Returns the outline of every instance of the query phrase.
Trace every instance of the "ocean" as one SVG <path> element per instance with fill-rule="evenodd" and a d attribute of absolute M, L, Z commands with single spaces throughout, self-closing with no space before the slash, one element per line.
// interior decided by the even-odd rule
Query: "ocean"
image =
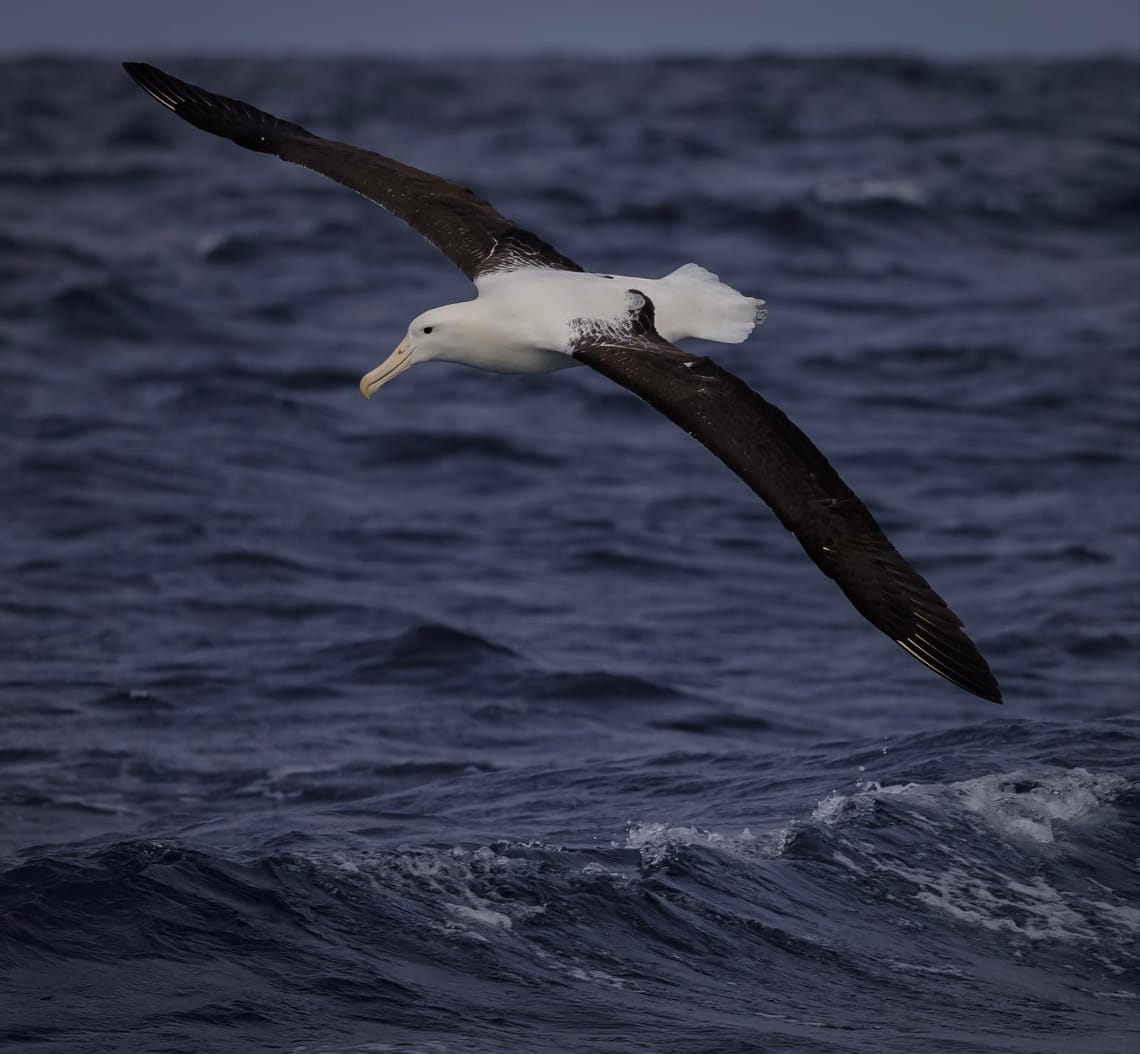
<path fill-rule="evenodd" d="M 0 1042 L 6 1054 L 285 1052 L 289 1054 L 879 1054 L 1134 1054 L 1140 1029 L 1140 85 L 1134 61 L 944 63 L 903 57 L 756 57 L 729 60 L 400 62 L 384 59 L 162 60 L 174 75 L 468 184 L 590 270 L 656 276 L 694 260 L 769 305 L 768 321 L 742 346 L 695 345 L 782 408 L 824 451 L 909 558 L 960 614 L 1003 685 L 1000 708 L 942 682 L 866 623 L 755 496 L 678 428 L 590 369 L 508 377 L 435 362 L 409 371 L 366 402 L 356 387 L 424 309 L 471 296 L 466 278 L 398 221 L 333 182 L 194 130 L 138 91 L 115 62 L 30 60 L 0 63 Z"/>

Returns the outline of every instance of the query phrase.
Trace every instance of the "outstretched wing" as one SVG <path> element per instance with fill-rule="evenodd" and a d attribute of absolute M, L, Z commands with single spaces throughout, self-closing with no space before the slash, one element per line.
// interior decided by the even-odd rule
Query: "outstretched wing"
<path fill-rule="evenodd" d="M 652 305 L 643 294 L 630 290 L 631 316 L 617 327 L 580 319 L 572 347 L 574 357 L 641 397 L 708 448 L 768 504 L 825 574 L 834 579 L 858 611 L 918 660 L 957 686 L 995 703 L 1002 702 L 998 683 L 954 612 L 897 551 L 869 511 L 810 440 L 780 410 L 709 359 L 687 355 L 655 333 Z"/>
<path fill-rule="evenodd" d="M 285 121 L 241 101 L 208 92 L 144 63 L 124 63 L 125 71 L 153 98 L 199 129 L 226 138 L 248 149 L 271 154 L 311 169 L 341 183 L 377 203 L 413 227 L 472 279 L 491 272 L 530 266 L 580 272 L 581 268 L 530 232 L 518 227 L 466 187 L 370 151 L 317 136 L 298 125 Z"/>

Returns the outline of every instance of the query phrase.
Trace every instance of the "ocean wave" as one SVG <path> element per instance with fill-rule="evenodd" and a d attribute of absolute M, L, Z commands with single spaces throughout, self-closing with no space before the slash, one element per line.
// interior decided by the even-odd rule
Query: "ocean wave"
<path fill-rule="evenodd" d="M 829 826 L 870 815 L 879 804 L 901 799 L 920 807 L 929 803 L 951 812 L 958 810 L 977 815 L 995 832 L 1014 841 L 1021 840 L 1045 844 L 1054 842 L 1054 825 L 1076 822 L 1115 800 L 1130 784 L 1122 776 L 1093 774 L 1083 769 L 1035 774 L 1032 770 L 1007 774 L 985 776 L 965 781 L 928 785 L 913 783 L 882 786 L 871 780 L 849 796 L 835 792 L 816 807 L 812 819 Z"/>
<path fill-rule="evenodd" d="M 174 326 L 181 326 L 188 330 L 193 330 L 192 319 L 176 306 L 150 299 L 136 286 L 114 277 L 72 283 L 44 298 L 41 303 L 24 308 L 27 313 L 48 319 L 62 333 L 87 339 L 104 338 L 131 341 L 150 339 Z"/>
<path fill-rule="evenodd" d="M 1140 931 L 1140 912 L 1131 907 L 1123 859 L 1103 869 L 1102 877 L 1110 882 L 1087 883 L 1068 865 L 1104 839 L 1103 828 L 1118 825 L 1120 813 L 1111 806 L 1122 796 L 1135 796 L 1138 788 L 1122 777 L 1079 770 L 1028 770 L 937 785 L 867 783 L 850 795 L 834 793 L 817 804 L 811 820 L 822 829 L 841 829 L 845 834 L 813 849 L 866 880 L 881 885 L 957 923 L 1036 944 L 1071 943 L 1083 945 L 1092 959 L 1116 972 L 1136 970 L 1140 965 L 1133 942 Z M 885 830 L 901 822 L 925 832 L 922 840 L 905 850 Z"/>
<path fill-rule="evenodd" d="M 496 664 L 518 658 L 517 653 L 480 635 L 446 625 L 429 623 L 419 625 L 405 631 L 389 644 L 389 662 L 396 667 L 427 667 L 433 669 L 453 663 L 461 663 L 468 667 L 488 660 Z"/>
<path fill-rule="evenodd" d="M 974 929 L 1005 942 L 989 949 L 1032 986 L 1049 968 L 1049 958 L 1025 948 L 1063 947 L 1072 977 L 1110 1001 L 1125 996 L 1117 979 L 1137 968 L 1133 944 L 1140 918 L 1119 889 L 1076 881 L 1047 854 L 1079 824 L 1110 824 L 1113 801 L 1127 790 L 1120 779 L 1075 769 L 993 775 L 941 785 L 870 786 L 820 799 L 811 813 L 756 830 L 632 821 L 621 839 L 583 849 L 538 842 L 339 849 L 293 849 L 246 860 L 158 841 L 125 842 L 93 853 L 40 857 L 0 872 L 0 902 L 21 921 L 7 935 L 11 950 L 28 941 L 56 946 L 56 962 L 111 962 L 146 947 L 180 970 L 257 945 L 262 969 L 289 970 L 294 987 L 321 995 L 340 1007 L 365 999 L 389 1019 L 415 1029 L 438 1017 L 440 985 L 452 992 L 459 1015 L 475 1010 L 461 979 L 488 970 L 524 990 L 538 976 L 584 998 L 608 991 L 626 1008 L 657 1004 L 662 992 L 687 982 L 702 1006 L 736 1018 L 732 992 L 755 957 L 766 962 L 771 985 L 782 990 L 857 971 L 870 972 L 887 1003 L 948 983 L 972 983 Z M 869 936 L 850 909 L 855 903 L 863 919 L 905 935 L 906 953 Z M 84 939 L 61 947 L 56 939 L 98 904 L 98 920 Z M 212 985 L 197 1017 L 226 1016 L 231 997 Z M 814 1027 L 851 1026 L 850 1012 L 817 1007 Z M 254 981 L 253 996 L 263 1008 L 281 1005 L 270 987 Z M 290 772 L 280 772 L 274 784 L 288 798 Z M 456 770 L 429 766 L 427 775 L 450 778 Z M 702 982 L 714 968 L 722 983 L 714 989 Z M 770 1017 L 790 1020 L 777 1002 Z M 963 816 L 983 823 L 962 828 Z"/>

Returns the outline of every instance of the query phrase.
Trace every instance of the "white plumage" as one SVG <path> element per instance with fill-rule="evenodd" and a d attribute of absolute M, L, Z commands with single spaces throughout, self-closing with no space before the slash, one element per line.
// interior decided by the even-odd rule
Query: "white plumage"
<path fill-rule="evenodd" d="M 496 372 L 549 372 L 580 364 L 572 356 L 576 324 L 616 325 L 628 315 L 630 288 L 644 293 L 655 306 L 657 331 L 670 342 L 693 338 L 729 343 L 741 343 L 764 317 L 763 302 L 740 293 L 697 264 L 690 263 L 659 279 L 565 271 L 535 267 L 489 273 L 476 279 L 477 299 L 431 309 L 412 321 L 402 342 L 387 360 L 363 377 L 359 386 L 366 396 L 411 365 L 437 359 Z"/>

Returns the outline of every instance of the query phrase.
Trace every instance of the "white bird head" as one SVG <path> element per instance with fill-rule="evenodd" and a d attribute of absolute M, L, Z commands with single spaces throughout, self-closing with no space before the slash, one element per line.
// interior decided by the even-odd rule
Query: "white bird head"
<path fill-rule="evenodd" d="M 360 388 L 365 397 L 371 397 L 379 387 L 415 363 L 436 359 L 464 362 L 472 340 L 472 302 L 439 306 L 418 316 L 410 325 L 402 341 L 387 359 L 361 379 Z"/>

